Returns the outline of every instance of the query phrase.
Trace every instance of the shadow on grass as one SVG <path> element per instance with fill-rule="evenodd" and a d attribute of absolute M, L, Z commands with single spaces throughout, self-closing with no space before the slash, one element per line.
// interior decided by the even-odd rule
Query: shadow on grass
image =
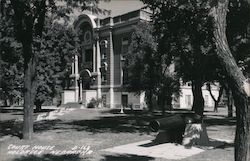
<path fill-rule="evenodd" d="M 84 158 L 80 158 L 79 155 L 60 155 L 60 156 L 48 154 L 43 154 L 45 155 L 37 156 L 35 155 L 23 156 L 19 158 L 17 158 L 11 161 L 80 161 L 84 160 Z"/>
<path fill-rule="evenodd" d="M 0 109 L 0 113 L 11 113 L 13 115 L 23 115 L 23 109 Z M 55 109 L 42 109 L 38 111 L 35 109 L 34 108 L 34 113 L 38 113 L 39 115 L 39 113 L 50 112 L 54 110 Z"/>
<path fill-rule="evenodd" d="M 5 114 L 3 115 L 7 115 L 4 120 L 1 120 L 0 123 L 1 126 L 0 131 L 0 137 L 3 137 L 8 135 L 13 136 L 15 136 L 21 139 L 22 137 L 22 131 L 23 121 L 21 121 L 23 117 L 23 111 L 18 109 L 10 110 L 5 110 L 5 109 L 0 112 Z M 34 120 L 36 120 L 36 119 L 39 114 L 39 113 L 43 113 L 49 110 L 42 110 L 42 111 L 38 113 L 34 113 Z M 51 125 L 48 126 L 54 125 L 50 123 Z M 49 111 L 51 111 L 50 109 Z"/>
<path fill-rule="evenodd" d="M 148 133 L 151 131 L 148 127 L 149 122 L 153 119 L 147 116 L 141 116 L 143 115 L 138 116 L 130 115 L 123 116 L 118 116 L 101 117 L 91 120 L 76 120 L 70 121 L 54 120 L 48 121 L 48 120 L 35 123 L 35 124 L 34 128 L 36 132 L 40 132 L 48 130 L 69 130 L 84 131 L 94 133 L 103 133 L 107 132 L 116 133 L 124 132 L 131 133 Z"/>
<path fill-rule="evenodd" d="M 207 118 L 203 121 L 207 124 L 207 126 L 219 125 L 228 126 L 232 126 L 236 125 L 236 118 L 231 118 L 223 117 L 221 118 Z"/>
<path fill-rule="evenodd" d="M 103 133 L 107 132 L 116 133 L 141 133 L 139 134 L 147 133 L 147 135 L 150 131 L 148 127 L 149 122 L 156 118 L 155 117 L 151 117 L 147 115 L 141 114 L 136 115 L 132 114 L 128 114 L 126 115 L 118 115 L 110 116 L 95 118 L 88 120 L 78 120 L 66 121 L 58 119 L 54 120 L 45 120 L 34 122 L 34 132 L 41 132 L 53 130 L 68 131 L 73 131 L 71 130 L 80 131 L 84 131 L 94 133 L 92 134 L 99 133 Z M 0 134 L 0 138 L 7 135 L 16 136 L 21 138 L 22 134 L 22 121 L 8 120 L 3 120 L 5 121 L 0 121 L 1 125 Z"/>
<path fill-rule="evenodd" d="M 17 113 L 21 113 L 24 111 L 21 109 L 0 109 L 0 113 L 12 113 L 15 112 L 13 113 L 19 112 Z"/>
<path fill-rule="evenodd" d="M 148 114 L 149 116 L 149 112 L 146 110 L 140 109 L 136 109 L 127 108 L 123 109 L 124 113 L 127 114 L 142 115 L 146 115 Z M 113 114 L 120 114 L 121 110 L 121 109 L 116 108 L 114 109 L 105 110 L 101 111 L 101 113 L 106 114 L 106 113 Z"/>
<path fill-rule="evenodd" d="M 14 120 L 6 120 L 4 121 L 0 121 L 1 126 L 0 131 L 0 137 L 2 137 L 8 135 L 15 136 L 21 138 L 22 136 L 22 122 L 17 122 Z"/>
<path fill-rule="evenodd" d="M 115 133 L 133 133 L 148 134 L 151 132 L 148 126 L 151 121 L 158 118 L 160 118 L 163 116 L 152 116 L 147 113 L 143 111 L 138 111 L 130 113 L 120 115 L 112 114 L 118 112 L 118 110 L 106 111 L 102 114 L 109 113 L 112 115 L 106 116 L 101 115 L 100 117 L 86 120 L 85 119 L 81 120 L 74 120 L 74 118 L 71 120 L 58 120 L 60 119 L 54 120 L 45 120 L 34 123 L 34 132 L 40 132 L 52 130 L 69 131 L 75 130 L 76 131 L 84 131 L 94 133 L 92 134 L 99 133 L 104 133 L 108 132 Z M 11 135 L 20 137 L 22 122 L 16 122 L 13 120 L 6 121 L 0 121 L 2 127 L 0 131 L 0 136 Z M 221 125 L 230 126 L 235 125 L 235 118 L 209 118 L 209 117 L 205 119 L 206 126 Z M 85 114 L 88 115 L 88 113 Z"/>
<path fill-rule="evenodd" d="M 67 130 L 84 131 L 94 133 L 92 134 L 99 133 L 103 133 L 107 132 L 116 133 L 138 133 L 138 132 L 142 134 L 144 133 L 148 134 L 151 132 L 148 126 L 151 121 L 158 118 L 162 118 L 162 116 L 151 116 L 147 113 L 143 113 L 135 112 L 137 113 L 132 113 L 124 115 L 118 115 L 114 114 L 111 116 L 106 116 L 90 119 L 84 120 L 86 119 L 80 120 L 65 121 L 61 120 L 48 120 L 44 121 L 36 122 L 34 128 L 36 132 L 40 132 L 48 130 Z M 229 126 L 233 126 L 236 122 L 235 118 L 226 118 L 222 117 L 224 118 L 206 118 L 204 122 L 209 126 L 220 125 Z M 106 111 L 103 113 L 108 113 L 112 114 L 117 112 L 117 110 L 113 110 L 111 111 Z"/>
<path fill-rule="evenodd" d="M 233 148 L 235 147 L 235 144 L 233 143 L 228 143 L 224 142 L 224 144 L 220 146 L 216 147 L 216 148 L 220 149 Z"/>
<path fill-rule="evenodd" d="M 115 154 L 117 155 L 104 155 L 105 158 L 100 160 L 103 161 L 147 161 L 154 160 L 155 158 L 144 156 L 133 155 L 125 154 L 121 155 Z"/>

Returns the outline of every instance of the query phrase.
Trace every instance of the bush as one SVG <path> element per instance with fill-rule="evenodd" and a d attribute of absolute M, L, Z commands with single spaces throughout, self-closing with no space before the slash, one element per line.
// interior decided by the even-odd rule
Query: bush
<path fill-rule="evenodd" d="M 98 99 L 92 98 L 88 104 L 87 103 L 87 108 L 94 108 L 99 106 L 99 105 L 102 101 L 102 99 Z"/>

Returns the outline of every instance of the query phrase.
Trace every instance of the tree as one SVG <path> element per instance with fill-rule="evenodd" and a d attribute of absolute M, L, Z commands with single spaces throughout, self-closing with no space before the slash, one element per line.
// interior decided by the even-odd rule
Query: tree
<path fill-rule="evenodd" d="M 18 102 L 22 95 L 23 79 L 22 81 L 23 75 L 21 68 L 22 70 L 22 60 L 23 62 L 21 55 L 21 44 L 16 41 L 14 37 L 13 27 L 11 21 L 3 17 L 3 18 L 0 19 L 0 86 L 2 94 L 0 99 L 4 100 L 5 102 L 5 106 L 9 106 L 16 102 Z"/>
<path fill-rule="evenodd" d="M 159 52 L 166 57 L 168 57 L 168 61 L 174 61 L 176 65 L 176 70 L 184 83 L 191 81 L 192 83 L 192 89 L 194 98 L 193 103 L 192 109 L 199 115 L 203 115 L 204 105 L 204 100 L 202 94 L 202 88 L 203 84 L 207 81 L 206 78 L 207 70 L 211 63 L 210 58 L 215 49 L 215 45 L 212 43 L 213 35 L 212 24 L 211 18 L 208 17 L 209 10 L 204 6 L 202 2 L 198 3 L 195 1 L 182 2 L 171 0 L 173 1 L 145 1 L 149 6 L 153 13 L 152 17 L 154 25 L 154 33 L 159 41 Z"/>
<path fill-rule="evenodd" d="M 135 91 L 139 93 L 145 91 L 147 105 L 150 111 L 153 111 L 153 103 L 152 99 L 156 89 L 155 84 L 156 86 L 157 76 L 155 60 L 157 58 L 155 57 L 156 53 L 156 41 L 153 36 L 152 33 L 152 27 L 150 24 L 146 24 L 146 22 L 142 23 L 141 23 L 136 27 L 134 32 L 132 36 L 128 54 L 126 57 L 127 61 L 127 70 L 129 71 L 128 78 L 127 88 L 130 92 L 130 90 Z"/>
<path fill-rule="evenodd" d="M 225 87 L 220 84 L 219 87 L 219 94 L 217 98 L 217 100 L 215 97 L 212 92 L 211 88 L 211 84 L 209 83 L 205 84 L 207 85 L 207 90 L 208 90 L 210 95 L 214 102 L 214 112 L 218 112 L 218 106 L 220 101 L 223 94 L 224 88 Z"/>
<path fill-rule="evenodd" d="M 62 91 L 65 78 L 65 74 L 71 66 L 73 56 L 79 48 L 78 37 L 71 27 L 67 26 L 67 25 L 56 22 L 56 20 L 51 17 L 46 17 L 46 23 L 44 28 L 43 37 L 33 42 L 34 48 L 34 52 L 39 62 L 36 67 L 37 73 L 37 84 L 36 95 L 35 100 L 36 110 L 39 111 L 43 102 L 52 102 L 52 99 L 60 94 Z M 3 94 L 1 99 L 6 101 L 5 105 L 11 105 L 16 102 L 22 99 L 23 77 L 23 60 L 20 53 L 21 45 L 15 41 L 15 38 L 13 34 L 13 28 L 11 28 L 11 24 L 5 23 L 1 23 L 1 37 L 0 41 L 1 47 L 1 80 L 1 87 Z M 1 22 L 5 22 L 3 18 Z"/>
<path fill-rule="evenodd" d="M 38 63 L 37 68 L 37 83 L 38 83 L 37 87 L 35 101 L 36 109 L 38 112 L 41 108 L 41 105 L 45 102 L 52 102 L 52 99 L 56 97 L 60 97 L 60 94 L 64 88 L 65 81 L 67 78 L 67 73 L 70 68 L 73 61 L 73 58 L 79 49 L 79 41 L 78 37 L 71 27 L 64 24 L 59 23 L 52 19 L 48 17 L 43 34 L 43 38 L 38 42 L 37 47 L 35 51 L 37 53 L 39 65 Z"/>
<path fill-rule="evenodd" d="M 33 43 L 36 38 L 41 38 L 44 27 L 45 18 L 49 13 L 56 12 L 60 16 L 67 16 L 71 12 L 72 12 L 74 7 L 80 7 L 84 9 L 88 8 L 89 4 L 95 4 L 91 6 L 93 8 L 98 2 L 98 0 L 85 0 L 67 1 L 63 1 L 68 5 L 62 6 L 57 6 L 56 1 L 52 0 L 2 0 L 0 4 L 1 12 L 0 18 L 4 17 L 9 20 L 10 18 L 12 21 L 14 26 L 15 36 L 16 40 L 22 44 L 22 56 L 24 60 L 24 113 L 23 136 L 24 139 L 31 139 L 33 132 L 33 110 L 35 95 L 36 87 L 36 63 L 37 61 L 33 49 Z"/>
<path fill-rule="evenodd" d="M 228 7 L 228 0 L 221 0 L 215 1 L 211 0 L 204 4 L 205 8 L 209 9 L 209 14 L 213 21 L 213 31 L 214 42 L 216 46 L 216 55 L 218 59 L 220 64 L 224 71 L 227 79 L 228 80 L 228 84 L 233 93 L 233 97 L 235 102 L 237 122 L 236 126 L 235 149 L 235 161 L 250 161 L 250 146 L 249 142 L 250 138 L 249 130 L 250 118 L 250 111 L 249 109 L 247 93 L 244 87 L 248 81 L 243 74 L 240 68 L 238 67 L 229 47 L 226 34 L 226 28 L 227 22 L 226 22 Z M 143 0 L 153 8 L 156 10 L 153 10 L 153 14 L 158 15 L 156 14 L 160 12 L 164 12 L 165 7 L 166 4 L 171 5 L 178 10 L 180 6 L 183 7 L 183 5 L 178 5 L 178 1 L 174 0 L 169 2 L 170 4 L 166 1 L 153 1 Z M 161 23 L 168 23 L 163 20 L 167 15 L 162 13 L 163 17 L 159 17 L 158 22 L 154 25 L 159 27 Z M 237 1 L 239 5 L 245 6 L 243 5 L 249 6 L 250 1 L 244 0 L 246 1 Z M 194 0 L 193 2 L 199 4 L 202 2 Z M 158 8 L 158 6 L 164 6 L 163 8 Z M 175 15 L 170 15 L 174 18 Z"/>
<path fill-rule="evenodd" d="M 212 3 L 211 14 L 210 14 L 214 19 L 214 29 L 215 29 L 214 33 L 215 41 L 217 48 L 217 55 L 223 68 L 225 69 L 229 84 L 229 85 L 232 90 L 236 108 L 236 115 L 237 121 L 236 126 L 235 149 L 235 161 L 250 161 L 250 142 L 249 144 L 250 137 L 249 131 L 250 119 L 250 112 L 248 102 L 248 97 L 244 87 L 244 83 L 247 83 L 247 80 L 238 66 L 232 54 L 228 44 L 226 33 L 226 19 L 229 0 L 225 0 L 223 1 L 219 1 L 216 3 Z M 239 3 L 242 5 L 249 5 L 250 3 L 247 3 L 247 1 L 240 1 Z"/>
<path fill-rule="evenodd" d="M 128 63 L 127 67 L 129 72 L 128 84 L 127 88 L 130 90 L 139 92 L 144 91 L 146 92 L 146 97 L 148 108 L 152 111 L 153 102 L 152 98 L 156 97 L 159 106 L 162 110 L 163 115 L 165 113 L 165 109 L 172 110 L 172 100 L 173 94 L 179 95 L 179 80 L 176 74 L 170 67 L 171 63 L 165 55 L 158 52 L 158 42 L 151 32 L 153 31 L 152 26 L 149 22 L 144 22 L 137 25 L 135 31 L 132 36 L 132 40 L 127 58 Z"/>
<path fill-rule="evenodd" d="M 20 101 L 22 97 L 22 92 L 23 82 L 22 77 L 23 79 L 23 73 L 19 70 L 21 67 L 21 63 L 19 62 L 13 64 L 0 60 L 1 66 L 0 73 L 1 71 L 0 86 L 0 87 L 3 93 L 2 92 L 1 97 L 0 99 L 5 101 L 4 102 L 5 106 L 11 106 L 14 104 L 20 104 Z"/>

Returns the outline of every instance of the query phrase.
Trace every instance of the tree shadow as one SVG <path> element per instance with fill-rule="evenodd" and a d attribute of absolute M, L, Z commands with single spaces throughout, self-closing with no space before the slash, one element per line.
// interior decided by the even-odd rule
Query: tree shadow
<path fill-rule="evenodd" d="M 148 161 L 156 159 L 152 157 L 142 156 L 135 155 L 125 154 L 120 155 L 116 154 L 117 155 L 104 155 L 105 158 L 100 160 L 103 161 Z"/>
<path fill-rule="evenodd" d="M 22 122 L 23 115 L 23 111 L 21 110 L 4 110 L 6 114 L 7 115 L 5 119 L 0 121 L 1 128 L 0 129 L 0 137 L 3 137 L 8 135 L 13 136 L 15 136 L 21 139 L 22 138 L 22 134 L 23 120 Z M 48 123 L 43 122 L 44 126 L 43 124 L 44 127 L 53 125 L 52 123 L 48 122 Z M 34 113 L 33 117 L 35 121 L 39 113 Z M 36 126 L 36 122 L 34 122 L 34 126 Z M 44 112 L 47 110 L 43 111 Z M 41 124 L 40 126 L 42 126 Z"/>
<path fill-rule="evenodd" d="M 0 137 L 2 137 L 8 135 L 15 136 L 21 138 L 22 136 L 22 122 L 17 122 L 14 120 L 6 120 L 4 121 L 0 121 L 1 126 L 0 131 Z"/>
<path fill-rule="evenodd" d="M 124 108 L 123 111 L 125 114 L 129 114 L 140 115 L 150 115 L 150 114 L 147 110 L 139 109 Z M 121 114 L 121 109 L 115 108 L 116 109 L 112 109 L 101 111 L 102 114 L 108 114 L 106 113 L 111 114 Z"/>
<path fill-rule="evenodd" d="M 107 132 L 116 133 L 132 133 L 149 134 L 151 131 L 148 126 L 151 121 L 160 118 L 168 116 L 155 115 L 153 116 L 146 113 L 140 113 L 136 114 L 134 113 L 118 115 L 112 114 L 118 111 L 116 110 L 112 110 L 110 111 L 100 112 L 104 114 L 109 112 L 111 115 L 102 116 L 91 119 L 75 120 L 67 120 L 67 121 L 56 119 L 58 120 L 45 120 L 34 123 L 34 128 L 35 132 L 41 132 L 51 130 L 67 130 L 84 131 L 94 133 L 92 134 L 99 133 L 103 133 Z M 207 118 L 203 121 L 208 126 L 219 125 L 230 126 L 234 126 L 236 122 L 236 118 Z"/>
<path fill-rule="evenodd" d="M 48 120 L 40 121 L 35 123 L 34 128 L 36 132 L 41 132 L 47 130 L 58 130 L 56 129 L 65 130 L 69 130 L 84 131 L 94 133 L 92 134 L 99 133 L 103 133 L 107 132 L 116 133 L 138 133 L 136 132 L 143 133 L 147 133 L 147 134 L 151 131 L 148 127 L 149 122 L 153 119 L 149 117 L 141 115 L 141 116 L 128 115 L 124 116 L 118 115 L 120 116 L 113 116 L 101 117 L 89 120 L 74 120 L 70 121 L 54 120 Z"/>
<path fill-rule="evenodd" d="M 116 133 L 135 133 L 139 132 L 141 134 L 145 133 L 148 134 L 151 132 L 148 126 L 149 122 L 158 117 L 156 116 L 149 117 L 151 116 L 144 114 L 134 115 L 134 113 L 132 114 L 121 115 L 105 116 L 96 118 L 88 120 L 68 120 L 66 121 L 58 119 L 52 120 L 45 120 L 34 122 L 34 133 L 38 133 L 51 130 L 62 130 L 69 131 L 73 130 L 78 131 L 84 131 L 94 133 L 92 134 L 99 133 L 103 133 L 107 132 Z M 20 138 L 22 137 L 22 121 L 8 120 L 3 120 L 5 121 L 0 121 L 1 125 L 0 134 L 0 138 L 7 135 L 16 136 Z M 35 120 L 35 115 L 34 118 Z"/>
<path fill-rule="evenodd" d="M 231 118 L 223 117 L 221 118 L 207 118 L 203 121 L 205 122 L 207 126 L 221 125 L 228 126 L 232 126 L 236 125 L 236 118 Z"/>
<path fill-rule="evenodd" d="M 146 112 L 138 112 L 140 111 L 119 115 L 112 114 L 113 112 L 117 112 L 117 110 L 112 110 L 110 111 L 106 111 L 99 117 L 91 119 L 87 119 L 79 120 L 72 118 L 72 120 L 63 120 L 58 119 L 54 120 L 46 120 L 38 121 L 34 123 L 34 131 L 39 133 L 40 132 L 52 130 L 62 130 L 69 131 L 73 130 L 78 131 L 84 131 L 94 133 L 92 134 L 99 133 L 104 133 L 108 132 L 115 133 L 133 133 L 148 134 L 152 131 L 148 127 L 149 123 L 153 120 L 167 116 L 154 115 L 150 115 Z M 0 136 L 9 135 L 20 137 L 21 133 L 22 122 L 18 122 L 13 120 L 9 120 L 7 121 L 0 121 L 2 127 L 0 130 Z M 203 121 L 209 126 L 218 125 L 225 125 L 233 126 L 236 122 L 236 118 L 207 118 Z M 105 115 L 105 113 L 111 113 L 111 115 Z"/>
<path fill-rule="evenodd" d="M 40 156 L 33 155 L 25 156 L 21 156 L 20 158 L 16 158 L 13 160 L 11 161 L 80 161 L 85 160 L 84 158 L 80 158 L 79 155 L 55 155 L 49 154 L 45 154 Z"/>
<path fill-rule="evenodd" d="M 235 147 L 235 144 L 234 143 L 230 143 L 224 142 L 224 144 L 220 146 L 216 147 L 216 148 L 220 149 L 233 148 Z"/>
<path fill-rule="evenodd" d="M 34 113 L 39 113 L 37 114 L 47 112 L 55 111 L 55 109 L 42 109 L 38 110 L 34 109 Z"/>
<path fill-rule="evenodd" d="M 0 109 L 0 113 L 15 113 L 17 112 L 20 113 L 24 111 L 21 109 Z"/>

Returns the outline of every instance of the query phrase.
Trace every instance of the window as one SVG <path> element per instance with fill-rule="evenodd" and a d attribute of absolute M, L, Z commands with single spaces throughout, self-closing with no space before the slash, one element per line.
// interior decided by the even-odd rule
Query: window
<path fill-rule="evenodd" d="M 125 68 L 123 68 L 122 71 L 122 84 L 127 84 L 128 82 L 128 70 Z"/>
<path fill-rule="evenodd" d="M 122 55 L 126 55 L 128 53 L 129 45 L 129 41 L 128 37 L 123 37 L 122 40 L 122 44 L 121 53 Z"/>
<path fill-rule="evenodd" d="M 185 103 L 187 107 L 190 107 L 191 105 L 191 95 L 185 95 Z"/>
<path fill-rule="evenodd" d="M 106 61 L 107 57 L 106 51 L 105 53 L 104 51 L 101 55 L 101 57 L 102 61 Z"/>
<path fill-rule="evenodd" d="M 103 107 L 106 107 L 106 101 L 107 99 L 105 94 L 103 94 L 102 97 L 102 101 Z"/>
<path fill-rule="evenodd" d="M 102 85 L 103 83 L 104 85 L 107 81 L 107 76 L 106 72 L 107 74 L 108 64 L 106 62 L 102 62 L 100 70 L 101 74 Z"/>
<path fill-rule="evenodd" d="M 128 95 L 124 94 L 122 96 L 122 106 L 123 108 L 128 107 Z"/>
<path fill-rule="evenodd" d="M 209 99 L 208 95 L 205 95 L 204 101 L 205 103 L 204 102 L 205 106 L 207 106 L 209 105 Z"/>
<path fill-rule="evenodd" d="M 85 50 L 85 62 L 93 62 L 93 50 L 92 49 L 89 49 Z"/>
<path fill-rule="evenodd" d="M 127 84 L 128 82 L 128 71 L 125 67 L 124 69 L 126 63 L 126 59 L 125 56 L 128 52 L 129 46 L 129 39 L 126 35 L 126 37 L 123 37 L 122 40 L 121 55 L 121 65 L 122 63 L 121 68 L 121 76 L 122 84 Z"/>
<path fill-rule="evenodd" d="M 107 82 L 107 80 L 106 73 L 101 73 L 102 86 L 103 85 Z"/>

